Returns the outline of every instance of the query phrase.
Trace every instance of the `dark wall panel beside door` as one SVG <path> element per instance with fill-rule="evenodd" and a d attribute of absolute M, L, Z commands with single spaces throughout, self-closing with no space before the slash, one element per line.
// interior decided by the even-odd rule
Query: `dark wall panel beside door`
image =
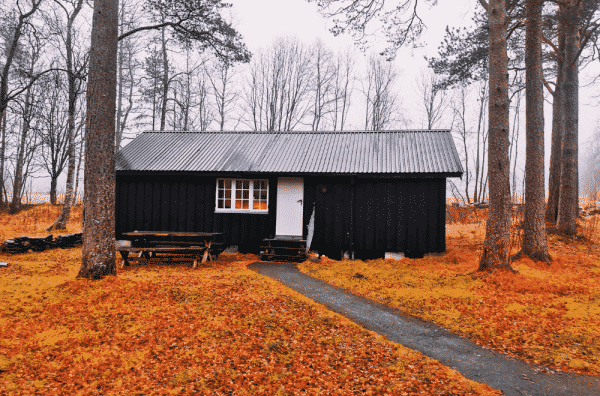
<path fill-rule="evenodd" d="M 336 258 L 342 250 L 351 250 L 360 251 L 368 255 L 382 256 L 384 251 L 399 252 L 445 252 L 445 179 L 358 179 L 352 184 L 350 178 L 337 177 L 333 178 L 310 178 L 306 186 L 314 191 L 314 200 L 316 204 L 315 229 L 313 244 L 311 248 Z M 304 223 L 308 224 L 310 214 L 307 207 L 304 214 Z M 310 196 L 305 194 L 309 206 Z"/>
<path fill-rule="evenodd" d="M 189 175 L 142 175 L 138 176 L 124 175 L 117 175 L 116 204 L 116 227 L 117 239 L 121 233 L 137 230 L 161 231 L 222 232 L 225 242 L 232 245 L 244 246 L 248 250 L 258 250 L 260 240 L 274 234 L 275 221 L 276 183 L 274 178 L 269 178 L 269 213 L 263 214 L 215 213 L 216 185 L 216 177 Z"/>

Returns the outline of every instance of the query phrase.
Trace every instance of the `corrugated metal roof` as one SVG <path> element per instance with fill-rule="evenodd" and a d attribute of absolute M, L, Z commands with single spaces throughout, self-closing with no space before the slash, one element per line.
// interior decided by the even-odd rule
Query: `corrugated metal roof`
<path fill-rule="evenodd" d="M 323 173 L 348 174 L 381 173 L 462 173 L 463 169 L 450 130 L 393 130 L 395 131 L 288 132 L 144 132 L 119 151 L 116 157 L 116 170 L 121 171 L 191 171 L 214 172 Z"/>

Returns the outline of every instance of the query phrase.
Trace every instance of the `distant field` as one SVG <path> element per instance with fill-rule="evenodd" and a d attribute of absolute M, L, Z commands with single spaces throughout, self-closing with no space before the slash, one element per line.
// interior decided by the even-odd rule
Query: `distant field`
<path fill-rule="evenodd" d="M 50 203 L 50 193 L 27 193 L 23 195 L 22 202 L 24 204 L 35 204 L 33 205 L 39 204 Z M 61 205 L 64 201 L 65 194 L 60 192 L 57 196 L 57 203 Z M 76 197 L 76 204 L 83 204 L 83 194 L 78 194 Z M 9 202 L 12 198 L 12 194 L 8 193 L 8 198 Z"/>

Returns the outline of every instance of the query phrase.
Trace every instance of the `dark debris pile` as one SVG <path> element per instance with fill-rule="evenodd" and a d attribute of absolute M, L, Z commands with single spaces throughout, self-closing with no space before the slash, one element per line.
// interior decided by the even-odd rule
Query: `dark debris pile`
<path fill-rule="evenodd" d="M 82 232 L 69 235 L 60 235 L 55 238 L 51 235 L 45 238 L 41 238 L 22 236 L 6 240 L 0 247 L 0 252 L 14 254 L 32 252 L 39 252 L 50 249 L 61 248 L 67 248 L 79 246 L 82 244 Z"/>

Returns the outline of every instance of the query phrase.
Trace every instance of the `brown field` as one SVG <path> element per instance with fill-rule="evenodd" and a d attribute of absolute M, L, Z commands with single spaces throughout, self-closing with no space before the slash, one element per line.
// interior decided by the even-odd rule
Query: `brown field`
<path fill-rule="evenodd" d="M 81 260 L 81 247 L 15 255 L 0 253 L 0 260 L 11 263 L 0 271 L 0 394 L 83 395 L 159 394 L 248 395 L 329 394 L 460 395 L 500 395 L 498 391 L 472 381 L 422 354 L 398 345 L 360 327 L 272 280 L 247 269 L 245 265 L 257 260 L 254 255 L 222 254 L 221 259 L 193 269 L 188 265 L 137 265 L 99 281 L 76 279 Z M 0 214 L 0 239 L 23 235 L 47 236 L 45 230 L 59 214 L 60 207 L 41 205 L 14 215 Z M 81 208 L 77 206 L 67 233 L 81 230 Z"/>
<path fill-rule="evenodd" d="M 195 270 L 188 265 L 137 265 L 99 281 L 76 280 L 81 258 L 80 247 L 17 255 L 0 254 L 0 260 L 11 263 L 0 271 L 0 394 L 162 394 L 182 392 L 204 394 L 331 394 L 366 393 L 463 395 L 468 394 L 500 394 L 488 387 L 469 380 L 421 354 L 391 342 L 352 323 L 291 290 L 246 268 L 257 256 L 228 254 Z M 512 264 L 519 274 L 474 275 L 485 231 L 485 209 L 447 207 L 447 254 L 423 259 L 352 261 L 305 262 L 299 265 L 302 271 L 345 289 L 437 323 L 484 346 L 556 370 L 600 374 L 600 254 L 597 246 L 598 216 L 580 219 L 580 237 L 566 237 L 550 232 L 549 245 L 554 261 L 549 265 L 522 259 Z M 61 208 L 40 204 L 15 215 L 0 214 L 0 240 L 22 235 L 47 236 L 45 229 L 54 221 Z M 66 234 L 81 231 L 81 206 L 76 206 Z M 519 218 L 515 213 L 513 254 L 518 250 Z M 367 278 L 360 280 L 353 278 L 358 272 Z"/>
<path fill-rule="evenodd" d="M 600 215 L 578 218 L 579 235 L 569 237 L 549 229 L 548 242 L 553 260 L 550 264 L 535 262 L 526 257 L 512 263 L 518 274 L 499 273 L 484 275 L 475 273 L 483 247 L 487 209 L 465 208 L 447 206 L 447 253 L 441 257 L 426 257 L 422 259 L 350 261 L 328 261 L 325 265 L 307 261 L 299 266 L 302 271 L 334 285 L 438 324 L 483 346 L 551 369 L 600 375 Z M 511 253 L 516 254 L 520 249 L 522 206 L 515 206 L 511 231 Z M 364 275 L 362 279 L 354 277 L 357 273 Z"/>

